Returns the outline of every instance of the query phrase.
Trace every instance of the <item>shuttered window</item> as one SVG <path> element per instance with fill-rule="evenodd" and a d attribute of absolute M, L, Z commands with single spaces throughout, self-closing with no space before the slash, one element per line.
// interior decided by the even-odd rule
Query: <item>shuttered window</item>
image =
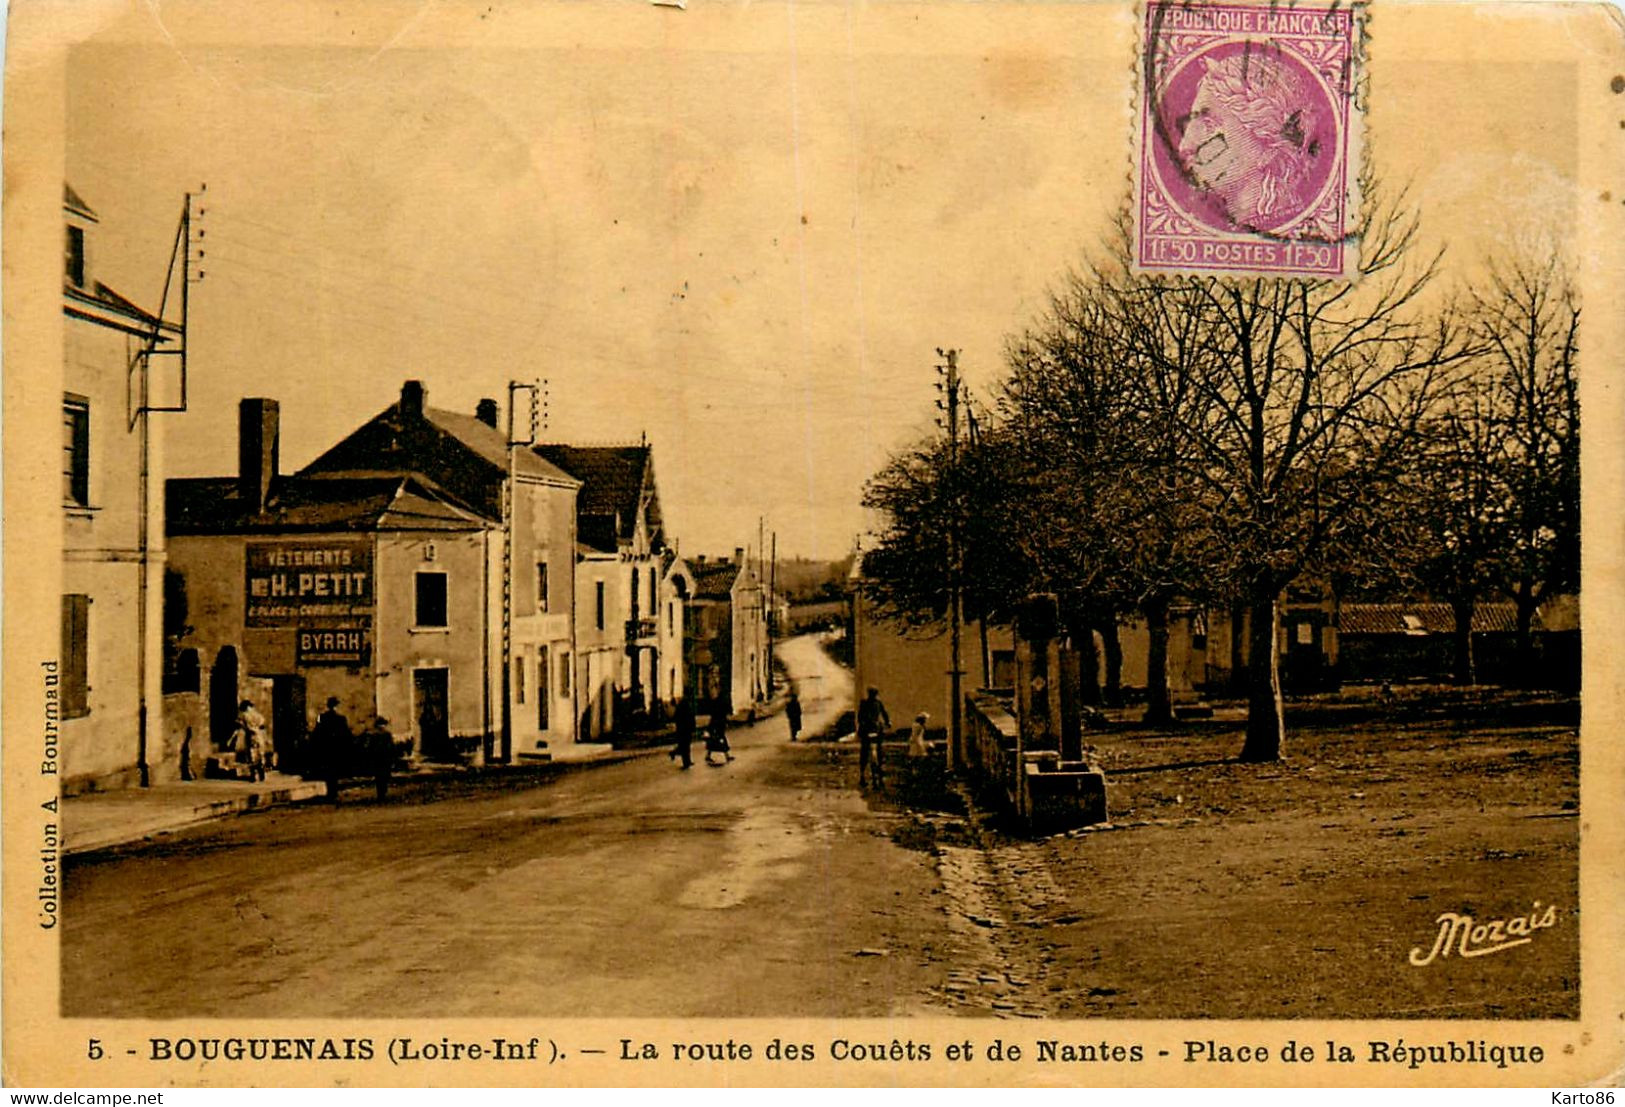
<path fill-rule="evenodd" d="M 62 596 L 61 623 L 62 714 L 64 718 L 77 718 L 89 715 L 88 648 L 88 623 L 89 597 L 82 594 L 66 594 Z"/>

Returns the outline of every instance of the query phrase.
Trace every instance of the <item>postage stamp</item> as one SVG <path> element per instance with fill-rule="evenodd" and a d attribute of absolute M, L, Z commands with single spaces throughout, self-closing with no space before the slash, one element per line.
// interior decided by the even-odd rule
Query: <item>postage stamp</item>
<path fill-rule="evenodd" d="M 1160 1 L 1145 5 L 1132 213 L 1136 267 L 1151 271 L 1218 272 L 1330 278 L 1351 276 L 1356 271 L 1360 126 L 1357 96 L 1362 8 L 1339 3 L 1300 5 Z"/>

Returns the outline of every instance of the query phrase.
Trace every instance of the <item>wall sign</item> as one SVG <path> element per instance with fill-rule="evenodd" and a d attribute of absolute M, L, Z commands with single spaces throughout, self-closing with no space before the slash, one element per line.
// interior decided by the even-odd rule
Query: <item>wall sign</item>
<path fill-rule="evenodd" d="M 308 542 L 265 542 L 247 544 L 245 624 L 250 627 L 327 627 L 347 629 L 371 626 L 375 596 L 371 541 L 367 539 L 330 539 Z"/>

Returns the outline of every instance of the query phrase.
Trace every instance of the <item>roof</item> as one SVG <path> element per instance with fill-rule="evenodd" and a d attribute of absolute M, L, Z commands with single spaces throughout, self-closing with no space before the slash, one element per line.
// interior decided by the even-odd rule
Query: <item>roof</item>
<path fill-rule="evenodd" d="M 1341 606 L 1338 629 L 1340 635 L 1405 635 L 1454 634 L 1455 623 L 1453 610 L 1449 604 L 1433 602 L 1412 603 L 1348 603 Z M 1515 633 L 1517 626 L 1516 606 L 1508 602 L 1480 602 L 1475 605 L 1472 626 L 1473 633 Z M 1551 631 L 1577 628 L 1577 597 L 1567 597 L 1573 601 L 1572 609 L 1557 604 L 1566 597 L 1556 597 L 1537 612 L 1531 624 L 1535 631 Z M 1552 618 L 1546 619 L 1549 607 Z"/>
<path fill-rule="evenodd" d="M 630 541 L 635 533 L 639 511 L 645 511 L 651 544 L 658 544 L 662 523 L 652 464 L 652 449 L 645 444 L 621 446 L 577 446 L 566 444 L 539 444 L 532 451 L 581 480 L 582 486 L 578 501 L 578 512 L 582 517 L 599 516 L 611 519 L 618 540 Z"/>
<path fill-rule="evenodd" d="M 729 561 L 691 563 L 690 568 L 695 584 L 694 594 L 696 599 L 731 599 L 733 589 L 741 570 L 739 566 Z"/>
<path fill-rule="evenodd" d="M 166 335 L 179 335 L 180 325 L 167 322 L 141 308 L 100 281 L 96 281 L 88 288 L 77 287 L 68 283 L 64 284 L 65 312 L 80 318 L 111 325 L 150 338 L 156 332 L 159 341 L 166 341 Z"/>
<path fill-rule="evenodd" d="M 508 465 L 507 435 L 474 416 L 436 408 L 426 408 L 424 413 L 429 422 L 464 443 L 492 464 L 502 469 Z M 527 450 L 514 450 L 513 466 L 517 474 L 575 486 L 582 483 L 580 479 Z"/>
<path fill-rule="evenodd" d="M 601 553 L 614 554 L 618 553 L 618 545 L 612 519 L 605 516 L 588 516 L 579 519 L 577 529 L 578 545 Z"/>
<path fill-rule="evenodd" d="M 341 531 L 472 531 L 490 525 L 473 512 L 463 508 L 422 476 L 398 475 L 357 477 L 279 477 L 273 483 L 265 512 L 256 512 L 251 500 L 243 496 L 239 481 L 235 477 L 176 478 L 166 481 L 166 530 L 170 536 Z"/>
<path fill-rule="evenodd" d="M 370 419 L 299 471 L 300 476 L 374 477 L 383 475 L 421 474 L 492 521 L 501 520 L 502 491 L 508 472 L 507 436 L 477 418 L 435 408 L 424 408 L 421 415 L 404 409 L 399 400 Z M 513 451 L 514 472 L 519 475 L 574 490 L 581 482 L 526 450 Z"/>
<path fill-rule="evenodd" d="M 99 222 L 99 218 L 71 186 L 64 182 L 64 209 L 93 222 Z"/>

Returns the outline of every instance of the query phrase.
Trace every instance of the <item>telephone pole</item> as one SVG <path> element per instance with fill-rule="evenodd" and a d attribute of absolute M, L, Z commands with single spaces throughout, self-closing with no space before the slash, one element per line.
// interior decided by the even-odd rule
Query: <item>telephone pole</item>
<path fill-rule="evenodd" d="M 501 595 L 501 701 L 498 761 L 509 764 L 513 759 L 512 680 L 513 565 L 515 556 L 513 531 L 516 517 L 516 449 L 528 447 L 537 443 L 547 381 L 521 382 L 509 380 L 507 414 L 507 478 L 503 485 L 502 508 L 503 534 Z M 528 436 L 522 439 L 517 436 L 515 398 L 521 392 L 528 393 L 530 404 Z"/>
<path fill-rule="evenodd" d="M 959 350 L 938 348 L 936 352 L 944 360 L 935 367 L 941 379 L 936 386 L 945 396 L 937 404 L 946 411 L 949 454 L 949 492 L 948 565 L 950 653 L 948 671 L 950 690 L 949 738 L 947 753 L 947 766 L 950 771 L 959 771 L 964 763 L 962 723 L 961 592 L 960 508 L 957 485 L 959 400 L 962 386 L 957 363 Z"/>

